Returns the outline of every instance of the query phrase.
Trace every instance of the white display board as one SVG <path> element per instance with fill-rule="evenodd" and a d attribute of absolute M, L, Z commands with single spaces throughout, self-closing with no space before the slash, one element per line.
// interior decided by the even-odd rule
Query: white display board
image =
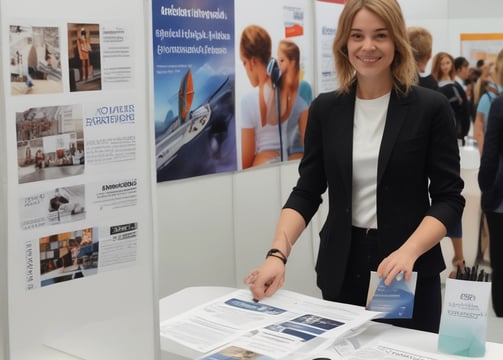
<path fill-rule="evenodd" d="M 76 2 L 61 0 L 0 0 L 1 30 L 1 86 L 2 199 L 2 243 L 0 250 L 2 303 L 0 310 L 3 353 L 7 359 L 56 359 L 61 358 L 98 359 L 157 359 L 159 354 L 156 261 L 154 255 L 156 221 L 153 213 L 152 126 L 149 121 L 148 33 L 149 10 L 146 2 L 139 0 L 126 2 L 117 0 Z"/>

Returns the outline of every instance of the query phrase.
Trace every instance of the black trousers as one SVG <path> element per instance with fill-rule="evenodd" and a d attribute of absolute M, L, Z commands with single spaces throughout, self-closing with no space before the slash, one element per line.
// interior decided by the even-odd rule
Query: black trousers
<path fill-rule="evenodd" d="M 503 317 L 503 213 L 485 212 L 487 220 L 489 232 L 489 246 L 491 270 L 491 282 L 492 303 L 495 314 L 499 317 Z"/>
<path fill-rule="evenodd" d="M 379 264 L 382 259 L 379 256 L 378 246 L 379 230 L 367 230 L 353 227 L 351 252 L 342 289 L 339 298 L 334 300 L 340 302 L 362 306 L 366 305 L 367 296 L 369 285 L 371 271 L 376 271 Z M 402 327 L 437 333 L 438 333 L 440 321 L 442 304 L 440 274 L 430 277 L 423 277 L 418 273 L 414 302 L 413 316 L 412 319 L 381 319 L 377 321 L 391 324 Z"/>

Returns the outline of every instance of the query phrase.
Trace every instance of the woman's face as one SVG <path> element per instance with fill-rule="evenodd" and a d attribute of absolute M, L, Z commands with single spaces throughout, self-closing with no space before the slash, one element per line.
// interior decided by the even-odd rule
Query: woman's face
<path fill-rule="evenodd" d="M 394 59 L 395 47 L 389 31 L 382 19 L 375 14 L 364 8 L 362 8 L 354 17 L 347 44 L 349 61 L 356 71 L 358 76 L 371 79 L 391 78 L 391 65 Z"/>
<path fill-rule="evenodd" d="M 283 51 L 279 50 L 277 55 L 277 59 L 278 65 L 282 73 L 282 74 L 286 74 L 290 65 L 291 61 L 288 58 Z"/>
<path fill-rule="evenodd" d="M 453 65 L 452 62 L 449 57 L 445 56 L 441 59 L 440 66 L 440 68 L 442 72 L 443 75 L 449 75 Z"/>
<path fill-rule="evenodd" d="M 253 58 L 248 58 L 244 57 L 241 53 L 240 57 L 251 85 L 254 87 L 258 86 L 258 78 L 255 73 L 253 64 L 254 60 Z"/>

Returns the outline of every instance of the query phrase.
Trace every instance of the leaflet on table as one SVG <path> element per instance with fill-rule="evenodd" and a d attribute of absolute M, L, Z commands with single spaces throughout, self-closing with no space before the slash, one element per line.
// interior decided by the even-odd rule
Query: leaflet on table
<path fill-rule="evenodd" d="M 357 328 L 351 329 L 335 339 L 327 339 L 320 337 L 304 343 L 304 346 L 296 346 L 292 347 L 292 343 L 288 338 L 284 345 L 281 343 L 281 349 L 277 349 L 277 341 L 267 344 L 274 347 L 272 351 L 262 344 L 258 346 L 249 340 L 247 343 L 247 335 L 243 336 L 215 351 L 208 355 L 203 356 L 198 360 L 230 360 L 246 358 L 250 358 L 263 360 L 278 359 L 298 360 L 325 359 L 345 359 L 352 355 L 365 344 L 369 343 L 373 338 L 366 329 L 373 327 L 372 332 L 379 332 L 387 330 L 391 325 L 369 321 Z M 251 331 L 248 336 L 250 339 L 255 331 Z"/>
<path fill-rule="evenodd" d="M 206 353 L 234 341 L 247 345 L 247 350 L 278 358 L 288 354 L 295 348 L 315 349 L 329 338 L 334 338 L 353 328 L 358 327 L 379 315 L 377 312 L 367 311 L 362 307 L 325 301 L 320 299 L 280 289 L 274 296 L 257 303 L 252 300 L 250 292 L 246 290 L 240 290 L 200 306 L 161 323 L 161 336 L 171 339 L 197 351 Z"/>

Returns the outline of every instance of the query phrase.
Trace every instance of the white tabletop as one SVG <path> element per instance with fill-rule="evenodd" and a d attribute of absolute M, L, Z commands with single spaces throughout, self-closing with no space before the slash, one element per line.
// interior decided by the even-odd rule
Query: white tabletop
<path fill-rule="evenodd" d="M 444 354 L 438 352 L 437 348 L 438 334 L 408 329 L 387 325 L 386 327 L 378 326 L 374 327 L 372 326 L 365 330 L 368 334 L 364 337 L 384 341 L 388 343 L 415 349 L 421 352 L 428 352 L 434 354 L 438 354 L 439 359 L 469 359 L 465 357 Z M 179 291 L 160 300 L 159 307 L 160 323 L 174 316 L 204 303 L 225 295 L 236 290 L 235 288 L 223 287 L 189 287 Z M 203 354 L 172 341 L 161 336 L 161 351 L 163 360 L 178 360 L 195 359 L 203 355 Z M 483 360 L 501 360 L 503 352 L 503 344 L 486 342 L 486 356 L 477 358 Z"/>

